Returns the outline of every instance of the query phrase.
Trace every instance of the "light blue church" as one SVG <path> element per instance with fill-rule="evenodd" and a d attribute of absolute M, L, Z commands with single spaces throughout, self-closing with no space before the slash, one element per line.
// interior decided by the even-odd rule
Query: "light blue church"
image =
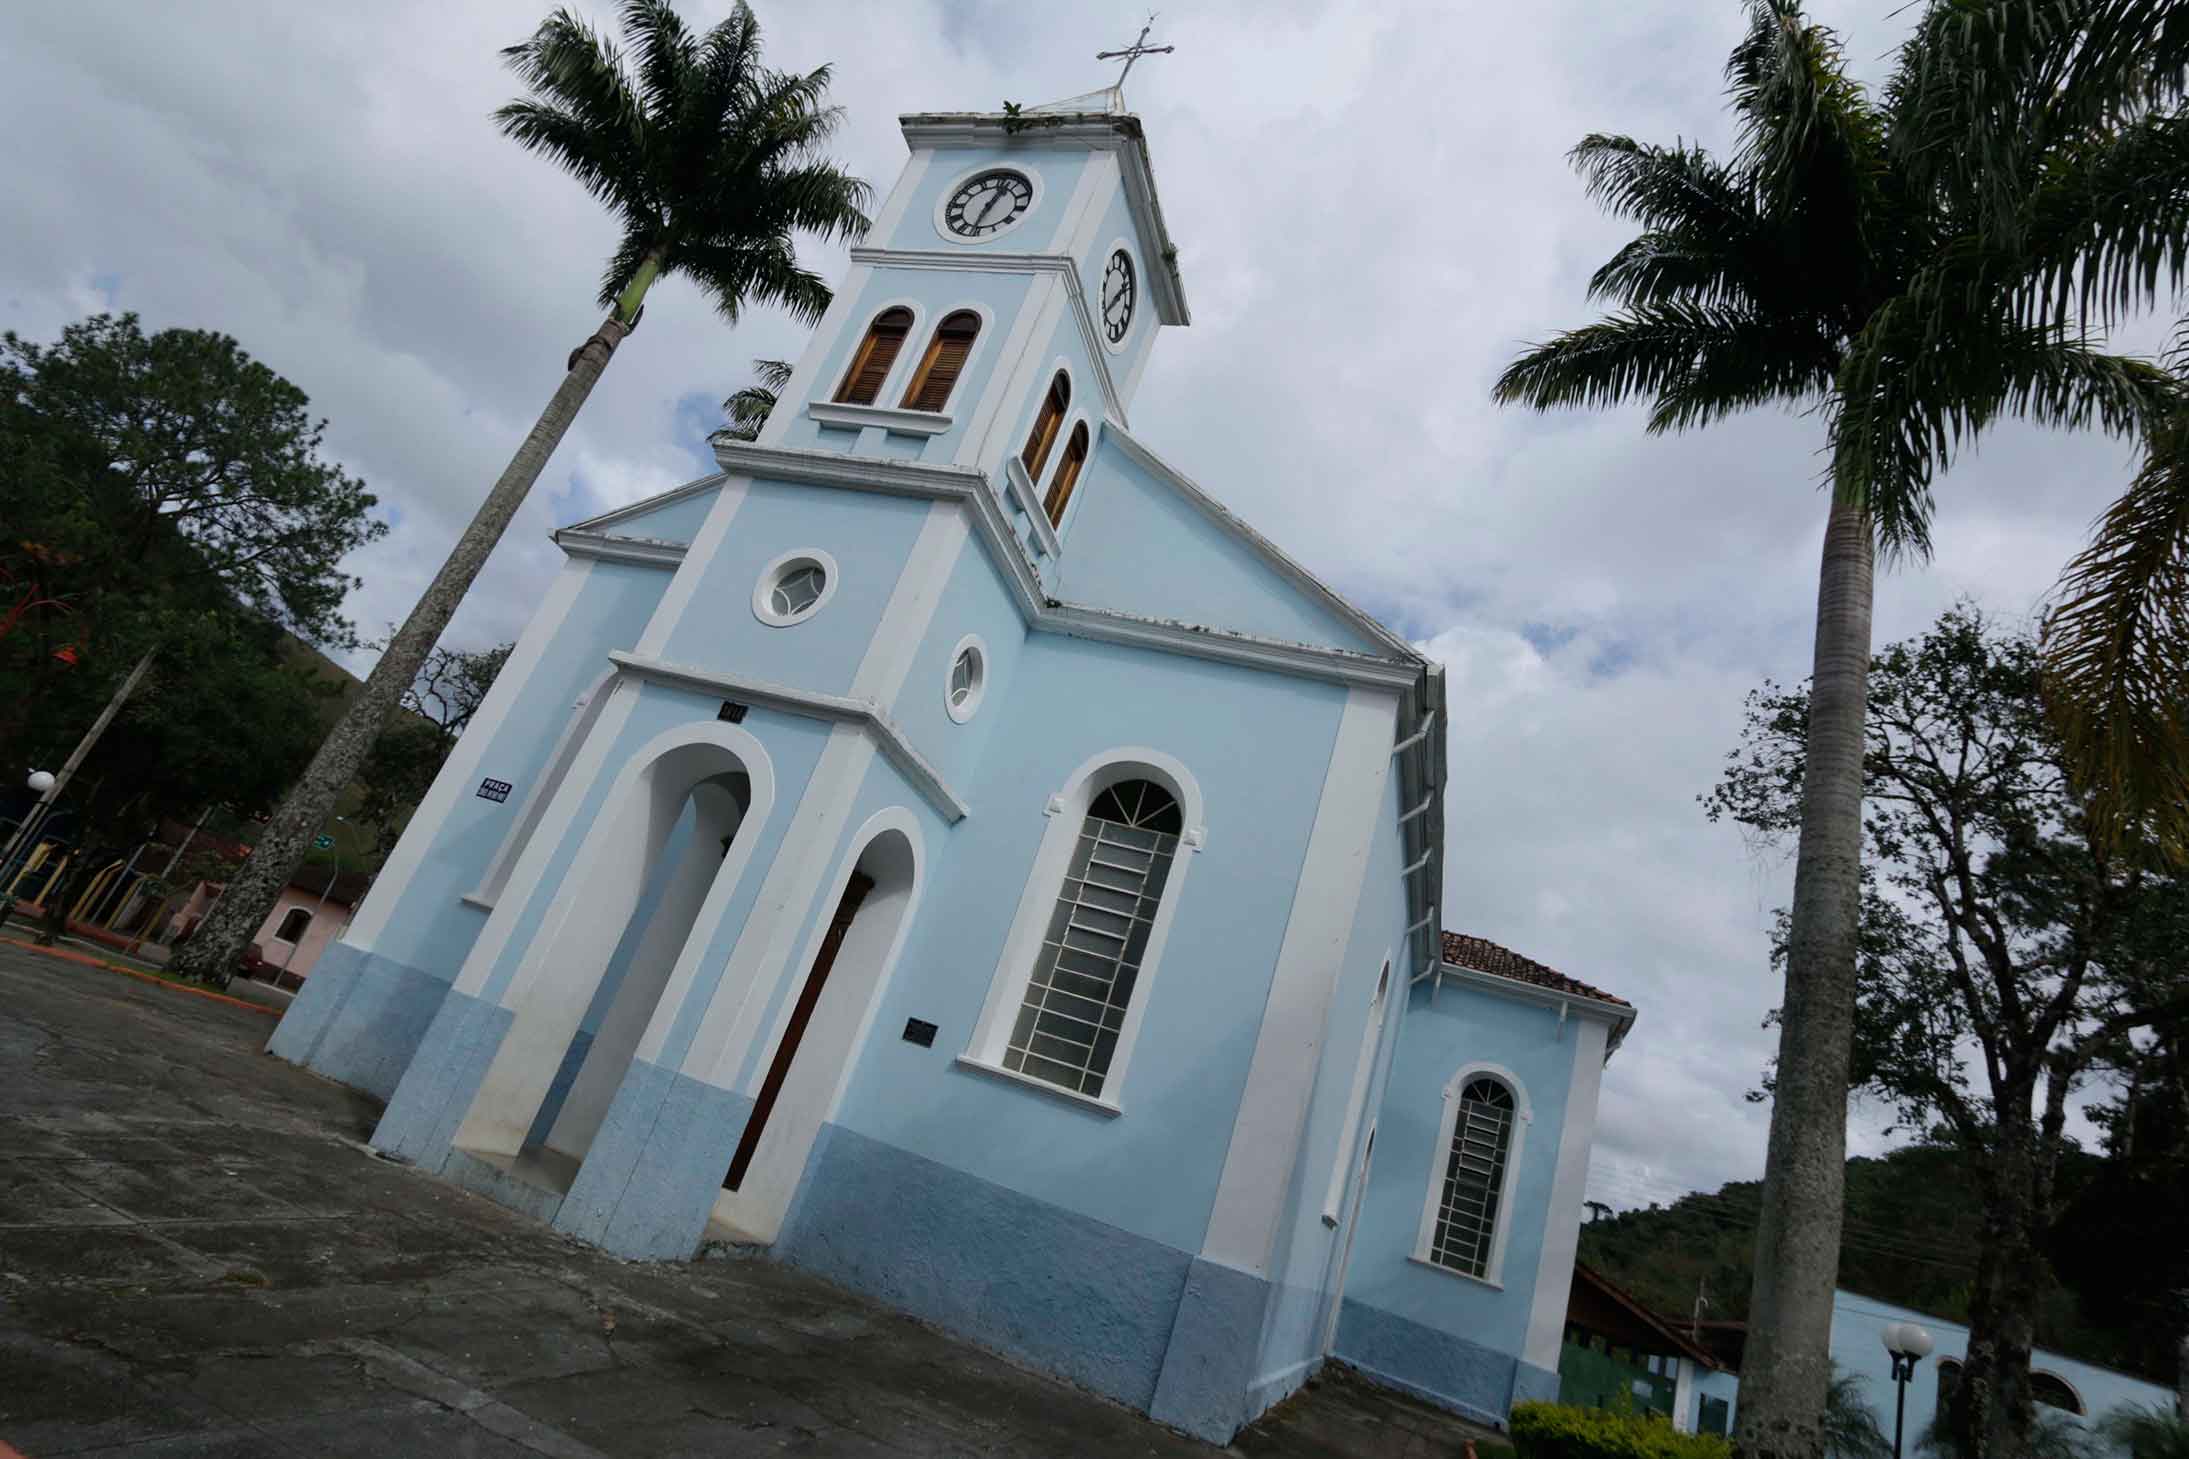
<path fill-rule="evenodd" d="M 1441 670 L 1321 584 L 1131 434 L 1130 406 L 1160 329 L 1189 319 L 1140 124 L 1110 92 L 1017 115 L 906 116 L 908 161 L 757 442 L 719 442 L 719 473 L 555 534 L 567 561 L 371 894 L 273 1035 L 271 1051 L 386 1099 L 374 1146 L 624 1257 L 684 1259 L 711 1239 L 754 1247 L 1218 1441 L 1334 1360 L 1492 1422 L 1520 1398 L 1552 1397 L 1603 1064 L 1634 1018 L 1629 1004 L 1486 943 L 1440 933 L 1446 738 Z"/>

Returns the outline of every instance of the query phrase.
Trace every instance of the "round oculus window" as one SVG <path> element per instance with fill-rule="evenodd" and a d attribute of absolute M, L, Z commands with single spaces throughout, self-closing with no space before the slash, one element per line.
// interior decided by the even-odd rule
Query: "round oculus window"
<path fill-rule="evenodd" d="M 963 723 L 969 720 L 977 710 L 985 690 L 986 680 L 984 647 L 978 637 L 970 636 L 960 641 L 953 655 L 946 683 L 946 709 L 953 721 Z"/>
<path fill-rule="evenodd" d="M 817 550 L 805 550 L 784 555 L 770 564 L 763 572 L 755 590 L 753 606 L 756 616 L 772 626 L 787 626 L 813 616 L 834 592 L 838 576 L 833 558 Z"/>

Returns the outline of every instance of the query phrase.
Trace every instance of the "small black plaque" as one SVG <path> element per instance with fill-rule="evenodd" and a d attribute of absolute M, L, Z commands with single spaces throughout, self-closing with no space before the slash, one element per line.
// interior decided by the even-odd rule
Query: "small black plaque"
<path fill-rule="evenodd" d="M 513 788 L 512 783 L 491 778 L 484 779 L 476 793 L 478 797 L 498 803 L 506 802 Z"/>
<path fill-rule="evenodd" d="M 723 701 L 718 711 L 718 721 L 732 723 L 743 723 L 748 707 L 738 702 Z"/>
<path fill-rule="evenodd" d="M 937 1024 L 916 1018 L 909 1018 L 903 1033 L 904 1040 L 923 1047 L 932 1047 L 938 1028 Z"/>

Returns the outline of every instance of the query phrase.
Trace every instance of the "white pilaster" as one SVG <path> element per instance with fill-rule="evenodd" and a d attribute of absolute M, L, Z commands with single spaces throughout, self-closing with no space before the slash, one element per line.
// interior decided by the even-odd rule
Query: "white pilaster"
<path fill-rule="evenodd" d="M 438 841 L 449 815 L 472 791 L 485 756 L 582 591 L 593 567 L 589 559 L 569 558 L 565 562 L 464 733 L 460 737 L 343 937 L 354 948 L 370 951 L 410 885 L 428 849 Z"/>
<path fill-rule="evenodd" d="M 1355 688 L 1349 692 L 1340 721 L 1203 1247 L 1202 1256 L 1249 1273 L 1266 1274 L 1307 1115 L 1332 993 L 1338 979 L 1384 803 L 1398 701 L 1390 694 Z"/>
<path fill-rule="evenodd" d="M 1542 1216 L 1543 1241 L 1522 1357 L 1532 1365 L 1556 1372 L 1574 1266 L 1609 1027 L 1599 1019 L 1583 1016 L 1569 1021 L 1575 1031 L 1573 1060 L 1550 1197 Z"/>

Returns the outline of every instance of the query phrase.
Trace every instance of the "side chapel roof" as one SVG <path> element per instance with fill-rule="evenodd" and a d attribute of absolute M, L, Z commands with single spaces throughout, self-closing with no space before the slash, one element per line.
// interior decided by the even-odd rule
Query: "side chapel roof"
<path fill-rule="evenodd" d="M 1626 1008 L 1634 1007 L 1629 1001 L 1581 981 L 1480 937 L 1446 931 L 1442 933 L 1443 955 L 1446 962 L 1472 971 L 1532 984 L 1558 992 L 1596 1000 Z"/>

